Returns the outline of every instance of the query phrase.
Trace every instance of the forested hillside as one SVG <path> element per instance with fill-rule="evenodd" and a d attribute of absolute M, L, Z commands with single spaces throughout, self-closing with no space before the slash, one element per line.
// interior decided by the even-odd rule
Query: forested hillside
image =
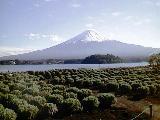
<path fill-rule="evenodd" d="M 122 61 L 122 59 L 120 57 L 112 55 L 113 54 L 108 54 L 106 55 L 92 55 L 85 58 L 82 62 L 82 64 L 106 64 L 117 63 L 121 63 Z"/>

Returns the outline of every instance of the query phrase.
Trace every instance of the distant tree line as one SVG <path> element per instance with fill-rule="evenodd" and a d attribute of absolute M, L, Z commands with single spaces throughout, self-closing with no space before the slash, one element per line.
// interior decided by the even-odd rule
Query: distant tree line
<path fill-rule="evenodd" d="M 117 63 L 121 63 L 122 61 L 122 59 L 120 57 L 112 55 L 113 54 L 102 55 L 96 54 L 98 55 L 92 55 L 85 58 L 82 62 L 82 64 L 104 64 Z"/>
<path fill-rule="evenodd" d="M 39 60 L 20 60 L 16 59 L 14 60 L 2 60 L 0 61 L 0 65 L 24 65 L 29 64 L 34 65 L 37 64 L 35 65 L 44 64 L 64 64 L 64 60 L 54 59 Z"/>
<path fill-rule="evenodd" d="M 25 65 L 29 64 L 33 65 L 46 64 L 106 64 L 115 63 L 119 63 L 123 62 L 126 63 L 141 62 L 146 61 L 149 59 L 146 57 L 125 57 L 121 58 L 117 56 L 115 56 L 111 54 L 104 55 L 96 54 L 94 55 L 92 55 L 87 57 L 83 59 L 50 59 L 34 60 L 20 60 L 16 59 L 10 60 L 2 60 L 0 61 L 0 65 Z M 152 56 L 152 60 L 154 57 L 155 56 Z"/>

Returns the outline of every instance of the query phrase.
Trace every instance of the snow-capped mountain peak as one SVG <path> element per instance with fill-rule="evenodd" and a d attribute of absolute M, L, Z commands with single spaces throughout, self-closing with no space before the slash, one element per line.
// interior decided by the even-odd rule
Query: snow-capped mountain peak
<path fill-rule="evenodd" d="M 94 30 L 87 30 L 78 35 L 70 39 L 71 40 L 66 41 L 66 44 L 70 43 L 85 42 L 94 42 L 92 41 L 97 42 L 101 42 L 106 40 L 107 39 L 103 36 L 99 34 L 100 33 Z"/>
<path fill-rule="evenodd" d="M 159 53 L 160 51 L 160 49 L 153 48 L 149 48 L 132 44 L 123 43 L 115 40 L 108 40 L 106 39 L 101 35 L 93 30 L 87 30 L 67 41 L 52 47 L 41 50 L 38 50 L 33 52 L 22 54 L 9 56 L 1 57 L 0 60 L 11 60 L 15 59 L 24 60 L 32 60 L 51 59 L 81 59 L 94 54 L 112 54 L 117 56 L 126 58 L 139 57 L 139 58 L 146 57 L 154 53 Z"/>

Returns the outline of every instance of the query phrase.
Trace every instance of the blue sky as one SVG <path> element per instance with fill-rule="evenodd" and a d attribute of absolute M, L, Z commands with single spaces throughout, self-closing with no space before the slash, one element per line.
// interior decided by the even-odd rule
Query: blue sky
<path fill-rule="evenodd" d="M 13 54 L 26 52 L 38 49 L 43 49 L 57 44 L 67 40 L 72 37 L 82 32 L 87 29 L 94 29 L 98 31 L 108 38 L 111 39 L 115 39 L 123 42 L 137 44 L 145 46 L 156 47 L 160 47 L 160 0 L 0 0 L 0 55 L 10 53 L 8 54 Z"/>

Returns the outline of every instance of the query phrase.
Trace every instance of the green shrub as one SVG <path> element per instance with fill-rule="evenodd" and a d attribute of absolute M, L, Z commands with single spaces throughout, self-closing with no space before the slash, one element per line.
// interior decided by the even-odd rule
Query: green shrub
<path fill-rule="evenodd" d="M 93 87 L 97 89 L 100 88 L 101 84 L 102 84 L 101 80 L 93 80 Z"/>
<path fill-rule="evenodd" d="M 157 84 L 156 87 L 157 88 L 156 95 L 158 97 L 160 97 L 160 84 Z"/>
<path fill-rule="evenodd" d="M 20 83 L 11 83 L 13 84 L 9 84 L 11 85 L 9 86 L 11 91 L 16 90 L 18 90 L 23 91 L 26 87 L 26 86 Z"/>
<path fill-rule="evenodd" d="M 100 103 L 99 107 L 103 110 L 104 109 L 109 107 L 116 102 L 116 98 L 113 94 L 109 93 L 102 93 L 98 94 L 98 99 Z"/>
<path fill-rule="evenodd" d="M 45 98 L 40 96 L 36 96 L 32 98 L 29 103 L 38 107 L 39 109 L 41 107 L 47 102 Z"/>
<path fill-rule="evenodd" d="M 149 93 L 149 87 L 145 86 L 142 86 L 137 88 L 136 96 L 133 97 L 141 98 L 145 98 Z"/>
<path fill-rule="evenodd" d="M 82 89 L 78 92 L 77 96 L 78 94 L 78 99 L 81 100 L 84 98 L 89 96 L 92 95 L 92 90 L 88 89 Z"/>
<path fill-rule="evenodd" d="M 66 92 L 72 92 L 77 94 L 80 90 L 78 88 L 74 87 L 70 87 L 66 89 Z"/>
<path fill-rule="evenodd" d="M 119 88 L 119 84 L 115 82 L 109 82 L 111 83 L 107 83 L 105 86 L 106 88 L 106 92 L 117 92 Z"/>
<path fill-rule="evenodd" d="M 38 108 L 32 105 L 28 104 L 23 104 L 25 105 L 19 105 L 17 112 L 18 114 L 18 119 L 19 119 L 22 120 L 20 119 L 25 120 L 32 120 L 36 118 L 39 110 Z"/>
<path fill-rule="evenodd" d="M 84 80 L 83 82 L 83 86 L 84 88 L 88 88 L 93 86 L 93 81 L 86 79 L 88 80 Z"/>
<path fill-rule="evenodd" d="M 50 81 L 50 83 L 55 84 L 61 83 L 60 82 L 60 78 L 58 76 L 54 76 L 52 81 Z"/>
<path fill-rule="evenodd" d="M 8 86 L 4 86 L 6 87 L 0 88 L 0 92 L 5 93 L 9 93 L 10 91 L 9 87 Z"/>
<path fill-rule="evenodd" d="M 22 94 L 23 93 L 19 90 L 14 90 L 10 93 L 18 96 L 21 96 Z"/>
<path fill-rule="evenodd" d="M 53 91 L 51 87 L 45 86 L 46 87 L 42 87 L 41 90 L 41 91 L 45 91 L 49 93 L 52 93 Z"/>
<path fill-rule="evenodd" d="M 65 93 L 65 91 L 64 90 L 60 90 L 56 89 L 54 90 L 53 90 L 52 94 L 59 94 L 63 96 Z"/>
<path fill-rule="evenodd" d="M 131 84 L 132 90 L 133 91 L 131 92 L 136 93 L 138 88 L 139 87 L 143 86 L 139 83 L 134 82 Z"/>
<path fill-rule="evenodd" d="M 33 71 L 27 71 L 27 73 L 31 75 L 35 75 L 35 72 Z"/>
<path fill-rule="evenodd" d="M 87 97 L 82 100 L 82 104 L 84 111 L 92 112 L 98 109 L 100 102 L 99 102 L 97 97 L 93 96 L 89 96 Z"/>
<path fill-rule="evenodd" d="M 70 98 L 75 98 L 76 99 L 77 98 L 77 94 L 76 94 L 72 92 L 66 92 L 64 96 L 65 99 Z"/>
<path fill-rule="evenodd" d="M 8 94 L 7 96 L 6 94 L 4 99 L 7 100 L 2 103 L 6 104 L 4 105 L 16 111 L 16 113 L 18 113 L 17 119 L 30 120 L 34 119 L 37 115 L 38 111 L 38 108 L 34 106 L 27 103 L 28 102 L 22 99 L 17 98 L 13 95 L 12 94 Z"/>
<path fill-rule="evenodd" d="M 58 89 L 59 90 L 65 90 L 65 86 L 63 85 L 55 85 L 51 88 L 54 90 Z"/>
<path fill-rule="evenodd" d="M 49 71 L 45 71 L 44 76 L 46 79 L 51 79 L 52 77 L 51 73 Z"/>
<path fill-rule="evenodd" d="M 5 83 L 0 83 L 0 92 L 5 93 L 9 93 L 10 91 L 9 87 L 8 86 L 8 85 L 3 84 Z"/>
<path fill-rule="evenodd" d="M 3 120 L 16 120 L 17 116 L 15 112 L 13 110 L 6 108 L 2 107 L 4 106 L 0 104 L 0 119 Z"/>
<path fill-rule="evenodd" d="M 5 80 L 5 76 L 4 75 L 0 75 L 0 80 L 4 81 Z"/>
<path fill-rule="evenodd" d="M 47 97 L 48 102 L 53 103 L 58 105 L 62 103 L 63 103 L 63 99 L 64 99 L 62 95 L 57 94 L 53 94 Z"/>
<path fill-rule="evenodd" d="M 2 96 L 2 101 L 1 101 L 3 105 L 9 107 L 7 108 L 16 109 L 18 108 L 18 104 L 20 103 L 24 103 L 22 102 L 27 103 L 25 100 L 19 99 L 18 99 L 16 95 L 10 94 L 4 94 L 6 95 Z"/>
<path fill-rule="evenodd" d="M 0 119 L 2 119 L 4 113 L 4 109 L 5 109 L 3 105 L 1 103 L 0 105 Z"/>
<path fill-rule="evenodd" d="M 39 95 L 46 98 L 47 96 L 51 95 L 51 93 L 47 91 L 40 91 Z"/>
<path fill-rule="evenodd" d="M 68 84 L 66 85 L 71 84 L 71 86 L 74 82 L 74 79 L 70 77 L 68 78 L 66 78 L 65 84 Z"/>
<path fill-rule="evenodd" d="M 29 102 L 34 98 L 32 95 L 27 94 L 23 94 L 21 98 L 21 99 L 25 99 L 28 103 Z"/>
<path fill-rule="evenodd" d="M 81 88 L 83 87 L 83 84 L 84 80 L 82 79 L 78 79 L 80 80 L 76 80 L 75 83 L 74 83 L 76 87 Z"/>
<path fill-rule="evenodd" d="M 69 99 L 64 100 L 64 102 L 61 109 L 63 109 L 61 110 L 67 114 L 70 114 L 82 111 L 82 107 L 80 101 L 77 99 L 71 98 L 67 98 Z"/>
<path fill-rule="evenodd" d="M 149 89 L 149 93 L 152 97 L 153 96 L 155 95 L 157 90 L 156 86 L 152 85 L 148 85 Z"/>
<path fill-rule="evenodd" d="M 42 75 L 36 75 L 38 76 L 40 80 L 45 80 L 45 77 Z"/>
<path fill-rule="evenodd" d="M 41 120 L 42 119 L 49 118 L 49 117 L 53 118 L 58 111 L 56 104 L 50 103 L 45 103 L 41 109 L 39 114 L 41 115 L 39 116 Z"/>
<path fill-rule="evenodd" d="M 127 83 L 120 83 L 119 90 L 121 95 L 129 95 L 131 93 L 132 89 L 131 85 Z"/>
<path fill-rule="evenodd" d="M 29 94 L 35 96 L 37 96 L 39 93 L 39 89 L 34 87 L 29 87 L 31 88 L 26 88 L 23 92 L 23 94 Z"/>

